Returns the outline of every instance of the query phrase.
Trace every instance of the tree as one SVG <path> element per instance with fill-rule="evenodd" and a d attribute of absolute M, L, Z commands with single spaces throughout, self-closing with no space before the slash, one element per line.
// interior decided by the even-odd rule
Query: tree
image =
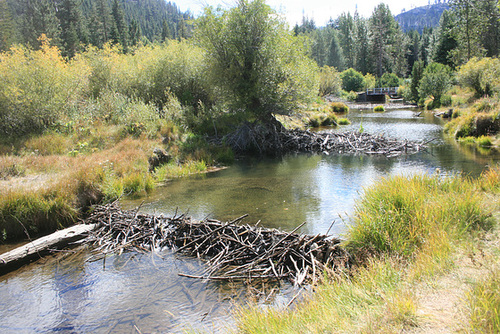
<path fill-rule="evenodd" d="M 337 30 L 331 29 L 331 34 L 328 52 L 327 62 L 326 65 L 335 67 L 339 71 L 345 68 L 342 48 L 340 45 L 337 34 Z"/>
<path fill-rule="evenodd" d="M 112 15 L 113 20 L 111 30 L 110 39 L 116 44 L 121 44 L 124 54 L 128 51 L 129 42 L 123 10 L 117 0 L 113 1 L 111 16 Z"/>
<path fill-rule="evenodd" d="M 413 64 L 412 75 L 411 73 L 410 95 L 410 100 L 415 102 L 418 103 L 420 99 L 418 90 L 420 82 L 424 72 L 425 67 L 425 63 L 422 61 L 418 61 Z"/>
<path fill-rule="evenodd" d="M 345 61 L 345 66 L 350 68 L 355 66 L 355 22 L 353 18 L 350 13 L 342 13 L 337 20 L 338 37 L 343 53 L 343 57 Z"/>
<path fill-rule="evenodd" d="M 364 78 L 362 74 L 352 68 L 349 68 L 341 73 L 340 75 L 342 82 L 342 89 L 348 92 L 352 91 L 356 92 L 361 91 L 364 87 Z"/>
<path fill-rule="evenodd" d="M 450 86 L 452 77 L 451 70 L 448 66 L 438 63 L 430 63 L 425 69 L 423 73 L 422 79 L 420 81 L 418 90 L 420 98 L 424 98 L 430 97 L 433 101 L 433 107 L 439 107 L 442 96 Z"/>
<path fill-rule="evenodd" d="M 396 22 L 390 11 L 388 6 L 382 3 L 376 7 L 369 21 L 369 27 L 371 51 L 375 62 L 375 74 L 380 77 L 386 72 L 391 70 L 393 58 L 391 54 L 392 51 L 397 42 L 396 38 L 398 27 Z"/>
<path fill-rule="evenodd" d="M 80 48 L 79 49 L 80 43 L 84 44 L 88 44 L 88 35 L 82 17 L 79 5 L 76 0 L 62 0 L 57 14 L 61 27 L 62 34 L 61 35 L 64 49 L 63 55 L 72 58 Z"/>
<path fill-rule="evenodd" d="M 163 42 L 167 40 L 172 38 L 172 37 L 169 26 L 166 20 L 163 20 L 162 27 L 162 40 Z"/>
<path fill-rule="evenodd" d="M 355 47 L 355 68 L 364 74 L 368 73 L 370 69 L 370 64 L 369 39 L 367 29 L 367 24 L 365 19 L 359 16 L 358 12 L 355 12 L 354 19 L 356 24 Z"/>
<path fill-rule="evenodd" d="M 297 105 L 298 101 L 318 92 L 317 85 L 317 65 L 306 56 L 304 40 L 294 36 L 287 28 L 286 23 L 267 6 L 263 0 L 239 0 L 236 7 L 229 10 L 206 8 L 204 14 L 198 19 L 195 34 L 196 41 L 206 52 L 207 65 L 211 67 L 211 75 L 213 83 L 220 91 L 223 99 L 233 111 L 245 112 L 263 121 L 269 121 L 274 113 L 288 113 Z"/>
<path fill-rule="evenodd" d="M 129 32 L 130 44 L 131 46 L 135 46 L 139 43 L 141 35 L 140 28 L 136 20 L 133 19 L 130 24 L 129 27 Z"/>
<path fill-rule="evenodd" d="M 106 0 L 97 0 L 93 3 L 92 7 L 91 20 L 90 18 L 89 27 L 90 43 L 98 47 L 102 47 L 109 40 L 109 36 L 111 23 L 110 11 Z"/>
<path fill-rule="evenodd" d="M 25 43 L 36 49 L 38 49 L 41 45 L 39 39 L 39 37 L 43 34 L 50 39 L 53 45 L 60 45 L 60 40 L 61 30 L 59 20 L 56 15 L 56 10 L 54 2 L 50 0 L 24 0 L 23 7 L 24 8 L 22 28 L 22 35 Z"/>
<path fill-rule="evenodd" d="M 482 56 L 485 50 L 484 49 L 481 42 L 481 36 L 483 24 L 479 10 L 479 2 L 484 0 L 451 0 L 450 5 L 457 18 L 454 25 L 454 33 L 458 42 L 459 46 L 453 56 L 456 64 L 462 63 L 466 62 L 475 56 Z"/>
<path fill-rule="evenodd" d="M 437 33 L 438 35 L 438 39 L 436 48 L 434 52 L 433 60 L 444 65 L 453 66 L 453 62 L 451 56 L 451 51 L 458 47 L 458 43 L 455 37 L 452 32 L 453 31 L 454 21 L 452 15 L 449 11 L 444 11 L 441 17 L 439 29 Z"/>
<path fill-rule="evenodd" d="M 11 13 L 9 6 L 6 0 L 0 0 L 0 52 L 8 50 L 15 40 L 15 25 Z"/>

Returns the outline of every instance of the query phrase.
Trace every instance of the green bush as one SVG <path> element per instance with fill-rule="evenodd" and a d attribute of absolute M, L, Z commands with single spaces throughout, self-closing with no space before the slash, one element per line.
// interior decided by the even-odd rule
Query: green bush
<path fill-rule="evenodd" d="M 349 68 L 341 73 L 340 76 L 342 80 L 342 89 L 349 92 L 357 92 L 363 90 L 365 85 L 364 78 L 362 74 L 352 68 Z"/>
<path fill-rule="evenodd" d="M 420 81 L 418 89 L 419 97 L 423 99 L 431 98 L 433 101 L 432 105 L 430 109 L 435 108 L 440 106 L 441 98 L 446 91 L 450 87 L 452 79 L 452 74 L 451 70 L 448 66 L 438 63 L 431 63 L 426 67 L 424 71 L 423 76 Z"/>
<path fill-rule="evenodd" d="M 399 87 L 400 83 L 400 80 L 396 74 L 392 73 L 387 73 L 387 72 L 383 74 L 379 81 L 379 87 Z"/>
<path fill-rule="evenodd" d="M 474 90 L 476 97 L 480 97 L 486 95 L 491 95 L 495 92 L 500 92 L 500 81 L 498 78 L 498 73 L 500 69 L 500 60 L 497 58 L 492 58 L 486 57 L 481 59 L 474 57 L 467 63 L 458 69 L 458 80 L 463 87 L 468 87 Z"/>

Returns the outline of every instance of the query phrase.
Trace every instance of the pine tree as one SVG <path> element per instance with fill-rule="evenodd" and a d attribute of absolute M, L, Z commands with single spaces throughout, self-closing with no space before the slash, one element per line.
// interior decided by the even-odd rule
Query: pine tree
<path fill-rule="evenodd" d="M 345 68 L 345 63 L 343 55 L 342 47 L 340 45 L 336 30 L 331 28 L 331 34 L 327 60 L 327 65 L 335 67 L 339 71 L 343 71 Z"/>
<path fill-rule="evenodd" d="M 139 26 L 137 22 L 138 21 L 132 20 L 130 25 L 129 26 L 129 32 L 130 44 L 131 46 L 135 46 L 139 43 L 141 34 Z"/>
<path fill-rule="evenodd" d="M 0 0 L 0 52 L 8 50 L 15 40 L 15 24 L 12 17 L 10 8 L 6 0 Z"/>
<path fill-rule="evenodd" d="M 115 44 L 121 44 L 124 54 L 128 51 L 129 42 L 128 37 L 128 33 L 126 27 L 123 10 L 118 2 L 118 0 L 114 0 L 112 7 L 112 17 L 113 19 L 111 31 L 110 38 Z"/>
<path fill-rule="evenodd" d="M 172 37 L 169 26 L 166 20 L 164 18 L 162 25 L 162 40 L 163 42 L 167 40 L 172 38 Z"/>
<path fill-rule="evenodd" d="M 371 67 L 370 62 L 369 41 L 366 22 L 364 18 L 360 17 L 358 12 L 355 12 L 354 16 L 354 20 L 356 25 L 355 46 L 356 49 L 355 54 L 355 69 L 359 71 L 365 75 L 369 72 Z"/>
<path fill-rule="evenodd" d="M 355 57 L 356 59 L 355 50 L 355 23 L 353 18 L 350 13 L 344 14 L 343 12 L 337 20 L 338 36 L 341 47 L 342 46 L 344 61 L 345 59 L 345 66 L 348 68 L 353 68 L 355 65 Z"/>
<path fill-rule="evenodd" d="M 52 44 L 60 46 L 61 42 L 60 40 L 61 30 L 59 20 L 56 15 L 56 10 L 55 3 L 51 0 L 23 0 L 23 6 L 24 10 L 22 22 L 22 35 L 25 43 L 28 44 L 34 48 L 40 47 L 39 38 L 43 33 L 50 39 Z"/>
<path fill-rule="evenodd" d="M 80 5 L 76 0 L 62 0 L 59 8 L 58 15 L 62 32 L 61 36 L 64 49 L 63 55 L 67 56 L 68 58 L 72 58 L 80 49 L 80 44 L 88 44 L 88 36 L 84 22 L 81 14 Z"/>
<path fill-rule="evenodd" d="M 458 43 L 455 37 L 452 32 L 454 24 L 454 20 L 453 20 L 449 11 L 444 11 L 441 17 L 439 29 L 437 33 L 438 37 L 436 47 L 434 51 L 433 60 L 436 62 L 453 67 L 453 62 L 451 56 L 451 51 L 458 47 Z"/>

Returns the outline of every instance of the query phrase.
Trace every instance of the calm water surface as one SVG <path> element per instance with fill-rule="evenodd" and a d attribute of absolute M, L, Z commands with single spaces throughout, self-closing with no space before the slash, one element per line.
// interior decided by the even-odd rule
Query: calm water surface
<path fill-rule="evenodd" d="M 418 173 L 463 174 L 478 176 L 487 165 L 496 163 L 499 157 L 495 152 L 485 155 L 460 147 L 442 136 L 443 121 L 431 115 L 416 118 L 413 110 L 396 110 L 382 113 L 352 111 L 349 116 L 353 124 L 334 131 L 359 130 L 361 126 L 365 132 L 412 140 L 426 141 L 432 139 L 428 151 L 411 156 L 389 159 L 382 157 L 329 155 L 294 155 L 274 160 L 250 160 L 240 161 L 230 168 L 211 174 L 172 181 L 156 190 L 142 205 L 142 211 L 169 214 L 176 212 L 187 212 L 196 219 L 211 218 L 229 220 L 248 213 L 247 224 L 261 221 L 260 225 L 290 230 L 305 221 L 302 233 L 327 233 L 341 235 L 346 229 L 354 210 L 355 203 L 364 189 L 383 177 Z M 181 332 L 187 329 L 205 330 L 209 332 L 224 332 L 232 323 L 231 312 L 237 304 L 256 299 L 264 305 L 285 305 L 296 292 L 289 286 L 256 286 L 234 285 L 202 281 L 178 277 L 178 273 L 201 274 L 204 268 L 202 261 L 165 253 L 151 255 L 125 254 L 92 261 L 89 250 L 82 249 L 60 256 L 46 259 L 0 278 L 0 332 L 10 333 L 57 332 L 69 333 L 84 332 L 102 333 L 155 332 Z M 122 202 L 126 208 L 139 206 L 143 200 Z"/>

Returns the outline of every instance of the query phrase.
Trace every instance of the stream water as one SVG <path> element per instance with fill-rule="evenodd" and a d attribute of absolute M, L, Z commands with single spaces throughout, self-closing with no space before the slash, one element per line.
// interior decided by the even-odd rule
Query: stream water
<path fill-rule="evenodd" d="M 400 109 L 379 113 L 352 111 L 348 116 L 352 124 L 333 131 L 358 130 L 362 127 L 366 132 L 411 140 L 432 141 L 427 152 L 395 158 L 343 155 L 293 155 L 271 160 L 247 160 L 238 162 L 229 168 L 215 173 L 170 181 L 146 199 L 122 201 L 125 208 L 132 208 L 142 204 L 141 211 L 171 215 L 176 212 L 186 212 L 195 219 L 209 217 L 221 220 L 229 220 L 248 213 L 247 223 L 259 222 L 264 226 L 290 230 L 307 221 L 300 233 L 326 233 L 342 235 L 350 221 L 356 202 L 363 190 L 381 178 L 393 175 L 420 173 L 447 175 L 460 173 L 476 177 L 488 166 L 499 160 L 499 153 L 481 154 L 474 149 L 460 147 L 452 140 L 445 139 L 442 134 L 443 121 L 429 114 L 422 117 L 415 117 L 416 111 Z M 232 324 L 231 311 L 250 300 L 259 300 L 262 305 L 284 306 L 297 291 L 287 284 L 256 286 L 227 284 L 201 281 L 177 276 L 180 272 L 195 275 L 202 273 L 204 268 L 201 261 L 164 252 L 160 254 L 124 254 L 93 260 L 89 251 L 83 248 L 56 256 L 46 258 L 0 278 L 0 331 L 9 333 L 58 332 L 68 333 L 83 332 L 103 333 L 116 332 L 181 332 L 188 329 L 222 332 Z"/>

